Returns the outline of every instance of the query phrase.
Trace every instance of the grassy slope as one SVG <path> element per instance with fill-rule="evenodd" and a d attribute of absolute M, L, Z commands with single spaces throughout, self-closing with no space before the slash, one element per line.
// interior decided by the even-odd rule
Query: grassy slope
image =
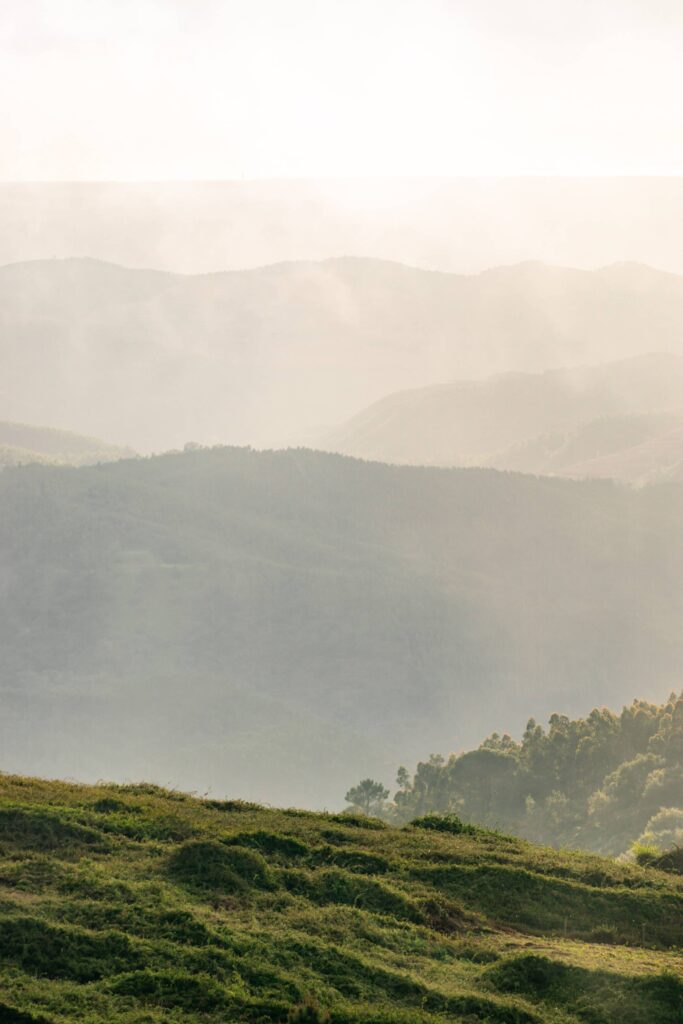
<path fill-rule="evenodd" d="M 683 969 L 675 948 L 683 943 L 683 880 L 654 870 L 620 865 L 596 856 L 547 850 L 485 831 L 456 835 L 414 827 L 396 830 L 373 821 L 197 799 L 148 786 L 88 787 L 3 776 L 0 788 L 0 1020 L 10 1022 L 286 1021 L 294 1006 L 311 997 L 338 1022 L 402 1022 L 452 1021 L 515 1024 L 559 1022 L 678 1024 L 683 1016 Z"/>

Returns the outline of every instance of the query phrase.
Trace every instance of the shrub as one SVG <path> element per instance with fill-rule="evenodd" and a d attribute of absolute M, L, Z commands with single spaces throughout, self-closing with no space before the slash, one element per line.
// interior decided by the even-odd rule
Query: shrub
<path fill-rule="evenodd" d="M 184 882 L 201 888 L 216 889 L 224 892 L 235 893 L 243 891 L 250 886 L 258 888 L 272 888 L 273 882 L 267 863 L 257 851 L 209 840 L 198 840 L 185 843 L 176 850 L 170 859 L 170 871 Z"/>
<path fill-rule="evenodd" d="M 280 855 L 288 859 L 300 859 L 308 853 L 308 847 L 300 841 L 289 836 L 262 830 L 240 833 L 223 840 L 227 845 L 236 846 L 251 847 L 265 853 Z"/>
<path fill-rule="evenodd" d="M 335 868 L 330 868 L 310 874 L 302 871 L 290 870 L 283 871 L 283 880 L 288 890 L 304 895 L 312 901 L 321 905 L 336 904 L 348 905 L 405 920 L 420 922 L 422 918 L 416 906 L 402 894 L 378 882 Z"/>
<path fill-rule="evenodd" d="M 120 995 L 131 996 L 145 1003 L 150 1003 L 167 1008 L 177 1008 L 189 1011 L 208 1012 L 224 1009 L 228 1002 L 225 991 L 221 985 L 209 976 L 192 974 L 179 971 L 168 971 L 158 972 L 143 970 L 128 974 L 115 981 L 111 987 L 113 992 Z"/>
<path fill-rule="evenodd" d="M 475 826 L 465 823 L 456 814 L 448 814 L 442 815 L 431 814 L 414 819 L 411 823 L 409 827 L 426 829 L 455 834 L 464 834 L 471 835 L 476 834 L 477 830 Z"/>
<path fill-rule="evenodd" d="M 503 960 L 487 970 L 487 977 L 499 991 L 509 993 L 531 994 L 538 997 L 546 995 L 550 989 L 564 986 L 571 969 L 562 964 L 542 956 L 530 954 Z"/>
<path fill-rule="evenodd" d="M 0 1002 L 0 1024 L 52 1024 L 47 1018 L 29 1012 L 21 1011 L 9 1005 L 4 1002 Z"/>
<path fill-rule="evenodd" d="M 118 973 L 140 965 L 140 956 L 126 935 L 113 931 L 94 935 L 77 929 L 58 927 L 34 918 L 15 917 L 0 920 L 0 961 L 17 965 L 28 973 L 53 978 L 64 978 L 80 982 L 92 981 L 113 973 Z"/>
<path fill-rule="evenodd" d="M 359 850 L 336 849 L 324 846 L 312 851 L 309 861 L 312 865 L 323 864 L 329 864 L 343 868 L 359 874 L 385 874 L 390 868 L 390 864 L 387 859 L 379 855 Z"/>
<path fill-rule="evenodd" d="M 240 800 L 223 800 L 212 799 L 204 801 L 206 807 L 216 810 L 231 813 L 239 813 L 263 810 L 260 805 L 246 801 Z"/>
<path fill-rule="evenodd" d="M 115 813 L 141 813 L 142 809 L 138 806 L 110 797 L 105 797 L 96 801 L 92 806 L 95 811 L 102 814 Z"/>
<path fill-rule="evenodd" d="M 0 808 L 0 836 L 6 841 L 17 845 L 29 847 L 32 851 L 41 850 L 61 850 L 104 847 L 107 841 L 95 830 L 67 820 L 54 811 L 27 809 L 16 807 Z"/>
<path fill-rule="evenodd" d="M 637 863 L 642 866 L 651 866 L 661 852 L 656 846 L 643 843 L 634 843 L 631 849 Z"/>
<path fill-rule="evenodd" d="M 326 1024 L 331 1020 L 330 1015 L 327 1011 L 323 1011 L 313 999 L 309 999 L 292 1008 L 289 1013 L 287 1019 L 287 1024 Z"/>
<path fill-rule="evenodd" d="M 673 849 L 662 853 L 658 851 L 658 855 L 651 862 L 651 866 L 666 871 L 678 874 L 683 874 L 683 847 L 676 847 Z"/>

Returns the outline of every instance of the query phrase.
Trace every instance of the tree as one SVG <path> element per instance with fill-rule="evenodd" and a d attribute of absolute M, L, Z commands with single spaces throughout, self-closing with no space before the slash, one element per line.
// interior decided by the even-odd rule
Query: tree
<path fill-rule="evenodd" d="M 378 807 L 381 803 L 389 797 L 389 791 L 382 784 L 368 778 L 363 780 L 357 785 L 353 787 L 346 793 L 345 800 L 351 805 L 357 808 L 366 815 L 370 816 L 373 809 Z"/>

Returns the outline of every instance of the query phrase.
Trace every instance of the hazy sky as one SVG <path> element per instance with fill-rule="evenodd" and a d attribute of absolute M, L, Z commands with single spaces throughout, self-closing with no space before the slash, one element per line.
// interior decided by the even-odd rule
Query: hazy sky
<path fill-rule="evenodd" d="M 174 179 L 291 176 L 551 174 L 677 174 L 683 172 L 683 3 L 679 0 L 0 0 L 0 179 Z"/>

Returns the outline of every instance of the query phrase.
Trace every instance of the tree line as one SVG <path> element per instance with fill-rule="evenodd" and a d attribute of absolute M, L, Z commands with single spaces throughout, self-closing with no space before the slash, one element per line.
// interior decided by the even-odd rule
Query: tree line
<path fill-rule="evenodd" d="M 405 767 L 399 767 L 393 799 L 383 784 L 367 778 L 348 791 L 345 799 L 351 809 L 401 823 L 429 814 L 457 814 L 462 820 L 495 828 L 552 846 L 571 846 L 611 854 L 623 853 L 635 844 L 642 849 L 667 850 L 683 845 L 683 690 L 659 705 L 638 699 L 619 713 L 597 707 L 582 719 L 553 713 L 545 729 L 531 717 L 520 741 L 494 732 L 476 749 L 446 757 L 434 754 L 418 765 L 412 776 Z"/>

